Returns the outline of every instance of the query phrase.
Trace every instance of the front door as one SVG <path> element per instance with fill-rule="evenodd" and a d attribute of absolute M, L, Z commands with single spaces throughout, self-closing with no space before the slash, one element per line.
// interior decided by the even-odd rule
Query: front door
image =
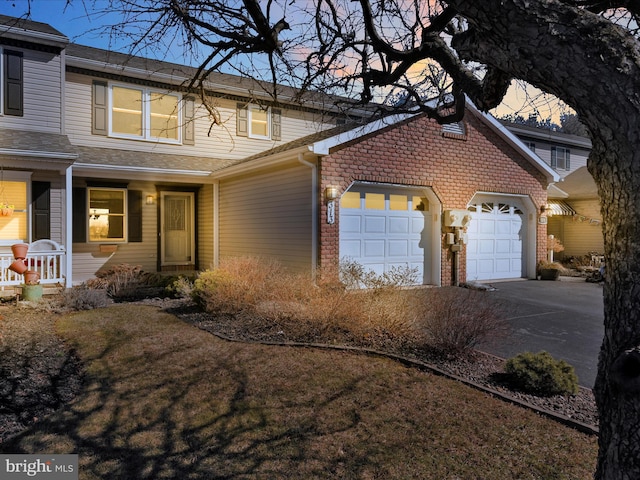
<path fill-rule="evenodd" d="M 194 193 L 188 192 L 162 192 L 161 199 L 161 260 L 162 266 L 177 265 L 195 265 L 195 244 Z"/>

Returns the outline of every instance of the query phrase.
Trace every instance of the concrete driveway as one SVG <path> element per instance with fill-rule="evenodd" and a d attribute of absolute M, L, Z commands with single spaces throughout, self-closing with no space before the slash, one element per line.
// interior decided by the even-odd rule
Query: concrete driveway
<path fill-rule="evenodd" d="M 574 366 L 580 385 L 592 388 L 596 377 L 598 356 L 604 333 L 603 322 L 603 291 L 602 284 L 587 283 L 582 278 L 560 277 L 560 281 L 523 280 L 491 283 L 498 290 L 486 293 L 503 302 L 508 309 L 508 320 L 513 330 L 509 337 L 498 341 L 495 345 L 483 348 L 488 352 L 503 357 L 508 358 L 524 351 L 537 352 L 544 349 L 556 358 L 563 359 Z"/>

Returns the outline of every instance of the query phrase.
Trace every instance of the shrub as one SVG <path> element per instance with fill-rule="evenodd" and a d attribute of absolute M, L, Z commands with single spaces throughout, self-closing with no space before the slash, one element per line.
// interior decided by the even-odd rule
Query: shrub
<path fill-rule="evenodd" d="M 542 351 L 538 353 L 524 352 L 506 361 L 505 371 L 516 386 L 524 391 L 540 395 L 577 394 L 578 390 L 578 380 L 573 367 L 563 360 L 555 360 L 548 352 Z"/>
<path fill-rule="evenodd" d="M 65 290 L 62 294 L 62 302 L 65 307 L 74 310 L 89 310 L 97 308 L 105 307 L 110 303 L 105 289 L 101 289 L 89 288 L 85 286 L 79 286 Z"/>
<path fill-rule="evenodd" d="M 283 295 L 289 292 L 287 288 L 280 289 L 285 272 L 282 266 L 277 262 L 256 257 L 232 257 L 222 261 L 218 267 L 201 273 L 195 281 L 192 294 L 194 300 L 207 311 L 223 313 L 234 313 L 255 308 L 260 302 L 273 299 L 275 293 Z"/>
<path fill-rule="evenodd" d="M 476 347 L 503 336 L 507 332 L 508 328 L 505 318 L 505 312 L 501 304 L 483 292 L 455 287 L 443 287 L 429 290 L 423 297 L 422 304 L 418 306 L 418 325 L 424 335 L 427 346 L 436 352 L 444 356 L 466 356 Z"/>

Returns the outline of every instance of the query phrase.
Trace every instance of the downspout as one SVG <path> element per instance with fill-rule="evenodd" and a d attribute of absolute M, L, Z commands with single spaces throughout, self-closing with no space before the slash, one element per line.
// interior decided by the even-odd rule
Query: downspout
<path fill-rule="evenodd" d="M 317 165 L 304 159 L 302 153 L 298 153 L 298 162 L 311 168 L 312 183 L 311 190 L 311 199 L 312 203 L 311 220 L 312 218 L 311 229 L 312 240 L 311 249 L 311 255 L 312 277 L 315 282 L 318 263 L 318 213 L 318 176 Z"/>
<path fill-rule="evenodd" d="M 73 213 L 72 204 L 73 200 L 72 195 L 73 188 L 72 187 L 72 166 L 68 166 L 65 171 L 65 236 L 65 247 L 66 251 L 65 260 L 65 288 L 72 288 L 72 273 L 73 263 L 72 258 L 73 228 Z"/>
<path fill-rule="evenodd" d="M 213 265 L 216 269 L 219 265 L 219 254 L 220 248 L 219 241 L 220 237 L 219 230 L 219 192 L 220 188 L 219 181 L 213 184 L 213 247 Z"/>

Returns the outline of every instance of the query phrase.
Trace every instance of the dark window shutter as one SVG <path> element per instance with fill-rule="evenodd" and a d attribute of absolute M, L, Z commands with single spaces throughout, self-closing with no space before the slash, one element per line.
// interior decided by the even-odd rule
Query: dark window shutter
<path fill-rule="evenodd" d="M 195 145 L 195 102 L 193 97 L 185 97 L 183 101 L 183 144 L 190 145 Z"/>
<path fill-rule="evenodd" d="M 271 116 L 271 140 L 281 140 L 281 109 L 272 109 Z"/>
<path fill-rule="evenodd" d="M 552 147 L 551 150 L 551 167 L 553 168 L 557 168 L 557 151 L 556 147 Z"/>
<path fill-rule="evenodd" d="M 92 88 L 92 134 L 99 135 L 108 135 L 108 85 L 104 82 L 94 81 Z"/>
<path fill-rule="evenodd" d="M 4 71 L 5 89 L 4 112 L 6 115 L 23 116 L 23 56 L 21 52 L 9 51 L 5 50 L 4 55 Z"/>
<path fill-rule="evenodd" d="M 566 170 L 570 170 L 570 150 L 568 149 L 566 149 L 565 154 L 566 155 L 565 160 L 565 168 Z"/>
<path fill-rule="evenodd" d="M 50 222 L 50 182 L 32 182 L 32 240 L 47 239 L 51 239 Z"/>
<path fill-rule="evenodd" d="M 237 106 L 237 136 L 244 136 L 244 137 L 248 136 L 249 131 L 248 118 L 248 108 L 246 104 L 242 104 L 238 103 Z"/>
<path fill-rule="evenodd" d="M 142 242 L 142 191 L 136 190 L 129 190 L 127 194 L 128 196 L 127 216 L 128 226 L 128 242 Z"/>
<path fill-rule="evenodd" d="M 87 198 L 87 192 L 84 187 L 72 188 L 72 234 L 74 243 L 82 243 L 86 242 L 86 233 L 88 214 L 86 206 Z"/>

